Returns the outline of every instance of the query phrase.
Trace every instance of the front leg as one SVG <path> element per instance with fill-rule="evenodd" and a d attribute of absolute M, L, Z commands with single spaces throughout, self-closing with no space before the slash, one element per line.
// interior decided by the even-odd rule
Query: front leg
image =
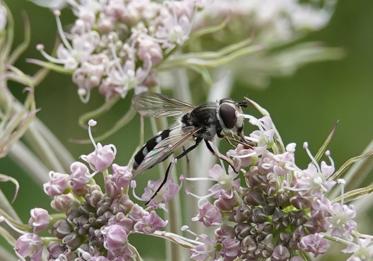
<path fill-rule="evenodd" d="M 216 147 L 215 149 L 215 147 L 210 141 L 205 139 L 204 141 L 205 141 L 206 146 L 212 154 L 213 154 L 220 159 L 223 160 L 229 164 L 236 173 L 240 172 L 239 171 L 238 169 L 237 171 L 234 165 L 234 162 L 228 157 L 220 153 Z"/>

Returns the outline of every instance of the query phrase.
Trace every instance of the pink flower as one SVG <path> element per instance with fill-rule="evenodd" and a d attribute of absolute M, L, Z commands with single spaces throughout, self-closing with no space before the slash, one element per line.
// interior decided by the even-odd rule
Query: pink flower
<path fill-rule="evenodd" d="M 205 226 L 219 225 L 221 222 L 221 215 L 219 209 L 208 201 L 201 201 L 199 205 L 199 212 L 197 216 L 192 219 L 194 221 L 198 221 L 202 222 Z"/>
<path fill-rule="evenodd" d="M 330 245 L 328 241 L 324 239 L 322 235 L 318 233 L 314 234 L 313 234 L 302 237 L 301 241 L 299 242 L 299 246 L 302 250 L 313 253 L 313 254 L 317 255 L 326 253 Z"/>
<path fill-rule="evenodd" d="M 207 235 L 203 234 L 198 236 L 197 240 L 201 242 L 202 243 L 191 249 L 191 259 L 198 261 L 202 261 L 209 260 L 215 257 L 215 250 L 216 242 L 208 237 Z"/>
<path fill-rule="evenodd" d="M 31 215 L 31 216 L 28 223 L 33 228 L 33 232 L 37 233 L 44 230 L 48 227 L 50 221 L 50 217 L 47 210 L 40 208 L 35 208 L 30 211 Z"/>
<path fill-rule="evenodd" d="M 99 142 L 96 147 L 95 151 L 86 156 L 82 156 L 83 159 L 89 163 L 92 168 L 96 171 L 101 171 L 105 170 L 112 164 L 114 159 L 115 159 L 116 153 L 116 147 L 111 144 L 102 146 Z"/>
<path fill-rule="evenodd" d="M 17 240 L 15 244 L 15 249 L 18 254 L 24 258 L 29 257 L 34 261 L 41 261 L 42 259 L 41 255 L 42 253 L 43 245 L 42 241 L 38 235 L 32 233 L 28 233 L 20 236 Z"/>
<path fill-rule="evenodd" d="M 209 191 L 213 193 L 221 193 L 226 192 L 228 193 L 239 188 L 239 179 L 237 179 L 237 174 L 230 170 L 228 174 L 227 174 L 225 170 L 218 164 L 215 164 L 209 171 L 209 176 L 212 180 L 218 182 L 210 188 Z"/>
<path fill-rule="evenodd" d="M 163 220 L 159 217 L 155 211 L 152 211 L 152 212 L 144 214 L 140 220 L 135 224 L 134 229 L 137 231 L 141 231 L 141 232 L 149 234 L 166 226 L 168 222 Z"/>
<path fill-rule="evenodd" d="M 75 162 L 70 165 L 71 174 L 70 179 L 71 181 L 72 189 L 75 193 L 79 194 L 84 193 L 86 186 L 86 185 L 89 181 L 89 176 L 88 178 L 89 172 L 87 166 L 80 162 Z"/>
<path fill-rule="evenodd" d="M 104 237 L 104 241 L 105 239 L 104 245 L 106 249 L 112 252 L 115 252 L 127 246 L 127 239 L 128 235 L 124 227 L 123 227 L 119 225 L 115 224 L 104 228 L 103 231 Z"/>
<path fill-rule="evenodd" d="M 112 167 L 113 173 L 113 178 L 115 181 L 118 187 L 123 188 L 128 186 L 132 178 L 132 174 L 129 167 L 127 166 L 122 166 L 115 164 L 114 163 Z"/>
<path fill-rule="evenodd" d="M 166 183 L 162 188 L 152 200 L 150 203 L 150 205 L 155 207 L 162 203 L 166 203 L 171 200 L 175 197 L 179 190 L 179 185 L 174 182 L 172 178 L 171 178 L 166 181 Z M 147 186 L 144 190 L 144 192 L 141 197 L 144 201 L 147 201 L 151 199 L 151 198 L 159 187 L 162 181 L 163 180 L 149 180 Z"/>
<path fill-rule="evenodd" d="M 57 211 L 66 212 L 72 207 L 75 201 L 71 194 L 64 194 L 63 195 L 59 195 L 54 197 L 53 201 L 51 203 L 51 207 Z"/>
<path fill-rule="evenodd" d="M 138 49 L 138 53 L 137 53 L 140 59 L 145 62 L 149 62 L 153 65 L 159 64 L 162 60 L 163 59 L 163 55 L 162 50 L 159 44 L 153 39 L 151 37 L 144 34 L 139 37 L 138 42 L 139 46 Z"/>
<path fill-rule="evenodd" d="M 47 195 L 52 196 L 60 195 L 64 193 L 69 187 L 69 175 L 60 173 L 52 172 L 51 171 L 49 175 L 51 180 L 43 185 L 44 191 Z"/>
<path fill-rule="evenodd" d="M 105 185 L 106 193 L 113 197 L 119 196 L 121 193 L 123 188 L 128 187 L 129 184 L 132 178 L 132 174 L 127 166 L 121 166 L 114 164 L 113 165 L 113 175 L 109 175 L 105 177 Z"/>

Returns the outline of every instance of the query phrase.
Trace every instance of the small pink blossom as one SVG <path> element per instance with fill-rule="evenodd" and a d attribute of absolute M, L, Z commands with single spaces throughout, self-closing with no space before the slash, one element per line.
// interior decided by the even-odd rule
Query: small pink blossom
<path fill-rule="evenodd" d="M 115 158 L 116 154 L 116 147 L 111 144 L 102 146 L 99 142 L 96 147 L 95 151 L 86 156 L 82 156 L 83 159 L 89 163 L 92 168 L 96 171 L 103 171 L 107 169 L 113 162 Z"/>
<path fill-rule="evenodd" d="M 302 250 L 313 253 L 313 254 L 317 255 L 326 253 L 330 245 L 328 241 L 324 239 L 322 235 L 318 233 L 314 234 L 313 234 L 302 237 L 301 241 L 299 242 L 299 246 Z"/>
<path fill-rule="evenodd" d="M 28 223 L 33 228 L 33 232 L 37 233 L 44 230 L 48 227 L 50 221 L 50 217 L 47 210 L 40 208 L 35 208 L 30 211 L 31 215 L 31 216 Z"/>
<path fill-rule="evenodd" d="M 157 194 L 149 203 L 150 205 L 155 207 L 159 205 L 159 204 L 166 203 L 173 199 L 177 194 L 179 191 L 179 185 L 171 178 L 169 178 L 158 193 Z M 149 201 L 159 187 L 162 181 L 162 179 L 160 180 L 149 180 L 147 186 L 144 190 L 144 192 L 141 197 L 144 201 Z"/>
<path fill-rule="evenodd" d="M 105 239 L 104 245 L 106 249 L 112 252 L 115 252 L 127 246 L 127 239 L 128 235 L 126 231 L 122 226 L 115 224 L 104 228 L 103 231 L 104 237 L 104 241 Z"/>
<path fill-rule="evenodd" d="M 199 212 L 197 216 L 192 219 L 194 221 L 198 221 L 202 222 L 205 226 L 219 225 L 221 222 L 221 214 L 219 209 L 208 201 L 203 201 L 199 203 Z"/>
<path fill-rule="evenodd" d="M 145 213 L 139 221 L 135 224 L 134 229 L 137 231 L 141 231 L 141 232 L 149 234 L 166 226 L 168 222 L 163 220 L 159 217 L 155 211 L 151 211 L 150 213 Z"/>
<path fill-rule="evenodd" d="M 50 172 L 49 177 L 50 175 L 50 181 L 49 181 L 43 185 L 44 191 L 48 196 L 54 196 L 63 194 L 69 187 L 69 175 L 55 172 Z"/>
<path fill-rule="evenodd" d="M 71 173 L 70 177 L 72 189 L 75 193 L 79 194 L 85 191 L 86 185 L 89 181 L 89 176 L 88 178 L 89 172 L 87 166 L 80 162 L 73 162 L 70 167 Z"/>
<path fill-rule="evenodd" d="M 34 261 L 41 261 L 42 259 L 42 254 L 43 244 L 41 238 L 37 235 L 32 233 L 28 233 L 20 236 L 17 240 L 15 244 L 15 249 L 18 254 L 24 258 L 29 257 Z"/>
<path fill-rule="evenodd" d="M 51 203 L 51 207 L 57 211 L 66 212 L 74 205 L 75 200 L 71 194 L 65 194 L 61 195 L 55 196 Z"/>

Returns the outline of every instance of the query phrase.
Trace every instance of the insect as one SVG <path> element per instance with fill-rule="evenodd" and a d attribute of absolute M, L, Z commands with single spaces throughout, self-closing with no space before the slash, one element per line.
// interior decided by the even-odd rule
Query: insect
<path fill-rule="evenodd" d="M 163 161 L 173 154 L 179 149 L 184 148 L 180 154 L 175 156 L 173 161 L 168 165 L 164 179 L 160 186 L 147 203 L 153 199 L 166 182 L 172 165 L 179 159 L 186 155 L 195 148 L 203 141 L 208 149 L 210 151 L 219 158 L 227 162 L 234 168 L 231 160 L 217 150 L 212 143 L 215 137 L 231 139 L 242 142 L 246 144 L 243 132 L 244 119 L 242 109 L 248 105 L 247 101 L 238 102 L 228 99 L 222 99 L 218 101 L 195 106 L 160 94 L 152 93 L 144 93 L 134 97 L 133 102 L 134 108 L 143 116 L 156 117 L 178 117 L 177 123 L 169 129 L 165 129 L 146 142 L 139 150 L 134 157 L 132 166 L 134 175 L 141 173 Z"/>

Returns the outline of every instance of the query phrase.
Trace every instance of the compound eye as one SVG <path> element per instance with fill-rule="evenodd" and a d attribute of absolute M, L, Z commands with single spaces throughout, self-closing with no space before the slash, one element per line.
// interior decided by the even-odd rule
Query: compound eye
<path fill-rule="evenodd" d="M 237 120 L 236 113 L 236 109 L 232 106 L 228 104 L 224 104 L 224 103 L 220 105 L 219 110 L 219 115 L 224 124 L 226 128 L 231 129 L 235 127 Z"/>

